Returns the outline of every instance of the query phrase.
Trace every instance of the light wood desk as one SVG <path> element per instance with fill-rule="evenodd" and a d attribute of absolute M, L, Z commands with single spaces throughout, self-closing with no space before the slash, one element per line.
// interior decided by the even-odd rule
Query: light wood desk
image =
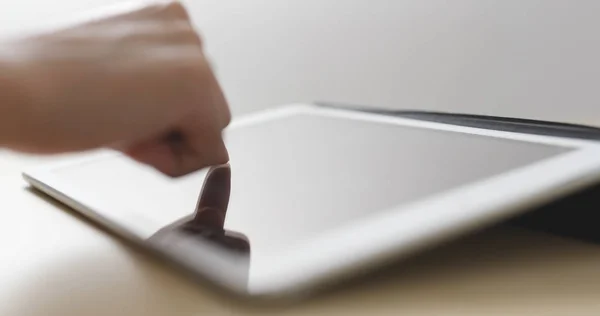
<path fill-rule="evenodd" d="M 462 0 L 453 2 L 393 1 L 326 1 L 307 0 L 299 1 L 186 1 L 204 36 L 236 115 L 266 106 L 300 100 L 322 99 L 394 106 L 446 109 L 597 123 L 600 118 L 595 83 L 600 71 L 595 57 L 599 55 L 595 32 L 599 27 L 597 1 L 497 1 Z M 62 207 L 28 191 L 19 174 L 24 167 L 51 158 L 25 157 L 0 150 L 0 315 L 173 315 L 399 315 L 600 315 L 600 247 L 532 232 L 505 227 L 480 234 L 432 252 L 413 261 L 304 304 L 283 310 L 256 310 L 223 301 L 146 256 L 133 251 Z M 119 0 L 14 1 L 0 9 L 0 27 L 6 34 L 38 26 L 68 13 Z"/>

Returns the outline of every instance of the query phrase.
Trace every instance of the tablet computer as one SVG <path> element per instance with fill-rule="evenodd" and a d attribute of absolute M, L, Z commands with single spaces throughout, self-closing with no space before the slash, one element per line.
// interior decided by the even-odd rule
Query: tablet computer
<path fill-rule="evenodd" d="M 24 171 L 24 177 L 31 185 L 78 211 L 116 234 L 174 263 L 192 275 L 236 296 L 255 299 L 285 299 L 302 297 L 336 284 L 359 273 L 364 273 L 476 230 L 520 214 L 535 206 L 548 203 L 600 181 L 600 145 L 594 141 L 472 127 L 306 104 L 291 104 L 235 119 L 224 133 L 231 159 L 228 164 L 205 169 L 181 178 L 171 178 L 115 152 L 92 153 L 84 158 L 68 159 Z"/>

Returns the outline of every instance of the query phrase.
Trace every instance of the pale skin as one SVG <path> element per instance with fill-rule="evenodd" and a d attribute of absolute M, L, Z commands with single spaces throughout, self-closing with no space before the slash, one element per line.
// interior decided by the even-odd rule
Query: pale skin
<path fill-rule="evenodd" d="M 137 161 L 149 165 L 170 176 L 181 176 L 204 167 L 226 163 L 229 157 L 221 135 L 231 118 L 229 107 L 218 82 L 204 53 L 201 38 L 195 29 L 184 6 L 174 1 L 162 1 L 137 6 L 125 11 L 42 33 L 0 42 L 0 147 L 29 153 L 42 154 L 66 153 L 106 147 L 121 151 Z"/>

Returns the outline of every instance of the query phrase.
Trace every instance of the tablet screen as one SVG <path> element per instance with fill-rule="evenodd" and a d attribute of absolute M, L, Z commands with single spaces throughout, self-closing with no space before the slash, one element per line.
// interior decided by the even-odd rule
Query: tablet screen
<path fill-rule="evenodd" d="M 253 269 L 268 269 L 280 254 L 301 242 L 350 223 L 362 221 L 374 214 L 390 211 L 393 207 L 413 202 L 479 180 L 491 177 L 567 152 L 569 148 L 475 135 L 390 124 L 305 114 L 299 114 L 227 131 L 226 137 L 231 159 L 231 183 L 219 178 L 229 175 L 218 175 L 211 190 L 217 195 L 230 188 L 229 205 L 224 221 L 224 231 L 207 233 L 220 235 L 221 243 L 241 254 L 246 252 L 246 262 L 249 266 L 246 277 L 251 279 Z M 142 226 L 145 237 L 158 240 L 173 230 L 194 234 L 194 228 L 190 227 L 201 188 L 204 182 L 205 171 L 179 179 L 170 179 L 146 167 L 121 157 L 64 167 L 55 171 L 61 179 L 89 192 L 98 201 L 111 201 L 95 210 L 108 217 L 128 215 L 129 225 Z M 209 216 L 200 220 L 200 226 L 220 221 Z M 187 248 L 187 254 L 196 252 Z"/>

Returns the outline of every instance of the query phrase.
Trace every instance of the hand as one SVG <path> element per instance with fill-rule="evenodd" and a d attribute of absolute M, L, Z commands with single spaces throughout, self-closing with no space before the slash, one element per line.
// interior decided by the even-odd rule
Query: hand
<path fill-rule="evenodd" d="M 86 150 L 101 147 L 112 147 L 171 176 L 179 176 L 204 167 L 225 163 L 229 160 L 222 138 L 222 131 L 230 121 L 230 112 L 220 87 L 203 52 L 202 43 L 190 20 L 185 8 L 178 2 L 164 1 L 144 5 L 65 28 L 16 40 L 2 45 L 4 54 L 0 54 L 0 60 L 9 66 L 24 98 L 19 133 L 8 146 L 18 150 L 39 153 L 55 153 Z"/>

